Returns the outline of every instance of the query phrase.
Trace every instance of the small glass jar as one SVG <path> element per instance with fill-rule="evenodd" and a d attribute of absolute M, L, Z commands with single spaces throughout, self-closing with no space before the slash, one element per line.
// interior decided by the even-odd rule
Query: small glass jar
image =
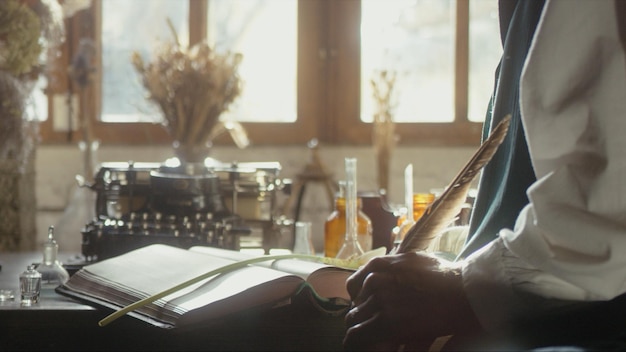
<path fill-rule="evenodd" d="M 312 232 L 312 224 L 309 222 L 295 222 L 295 241 L 293 249 L 293 253 L 311 255 L 315 255 L 315 251 L 311 236 Z"/>
<path fill-rule="evenodd" d="M 41 284 L 42 278 L 41 274 L 36 270 L 35 265 L 28 265 L 26 271 L 22 272 L 19 277 L 19 282 L 21 294 L 21 305 L 29 305 L 34 304 L 38 302 L 41 288 Z"/>

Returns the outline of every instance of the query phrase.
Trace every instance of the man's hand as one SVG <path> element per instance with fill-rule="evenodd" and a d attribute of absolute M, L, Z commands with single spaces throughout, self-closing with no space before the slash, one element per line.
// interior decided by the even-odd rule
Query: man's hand
<path fill-rule="evenodd" d="M 350 277 L 347 282 L 347 289 L 353 301 L 353 306 L 346 316 L 347 331 L 344 344 L 347 349 L 396 349 L 402 345 L 427 348 L 436 337 L 479 331 L 480 327 L 463 291 L 460 269 L 447 265 L 440 260 L 426 254 L 406 253 L 374 258 Z"/>

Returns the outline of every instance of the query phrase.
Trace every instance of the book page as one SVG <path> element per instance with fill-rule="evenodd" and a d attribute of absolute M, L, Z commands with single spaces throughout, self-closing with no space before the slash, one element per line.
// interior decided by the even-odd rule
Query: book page
<path fill-rule="evenodd" d="M 234 261 L 239 261 L 258 257 L 263 255 L 256 255 L 248 253 L 244 253 L 239 251 L 224 249 L 215 247 L 205 246 L 193 246 L 187 250 L 191 252 L 198 253 L 207 254 L 214 257 L 226 259 Z"/>
<path fill-rule="evenodd" d="M 210 270 L 230 264 L 232 261 L 221 258 L 203 256 L 183 249 L 162 245 L 150 245 L 128 253 L 93 264 L 85 266 L 83 270 L 94 276 L 103 278 L 137 294 L 146 297 L 160 292 L 180 283 L 198 276 Z"/>
<path fill-rule="evenodd" d="M 193 252 L 175 247 L 163 245 L 151 245 L 125 254 L 86 266 L 67 282 L 65 288 L 104 299 L 122 306 L 129 304 L 128 299 L 124 300 L 119 297 L 126 295 L 140 299 L 156 294 L 215 269 L 233 263 L 231 260 Z M 215 314 L 225 314 L 283 299 L 292 295 L 303 283 L 303 279 L 291 274 L 261 267 L 248 266 L 234 271 L 204 280 L 163 298 L 155 303 L 162 308 L 163 312 L 155 312 L 154 308 L 140 310 L 158 320 L 163 315 L 168 316 L 168 322 L 178 316 L 202 307 L 215 305 L 216 307 L 205 309 L 207 315 L 200 317 L 204 319 L 216 318 Z M 228 302 L 247 292 L 245 301 L 238 300 L 236 305 Z"/>
<path fill-rule="evenodd" d="M 253 264 L 293 274 L 299 276 L 308 281 L 311 286 L 320 297 L 329 298 L 341 298 L 349 301 L 349 297 L 346 286 L 346 280 L 354 271 L 333 266 L 322 263 L 311 261 L 295 259 L 281 259 Z M 262 256 L 243 253 L 236 251 L 203 246 L 190 247 L 190 251 L 207 254 L 213 256 L 235 260 L 242 260 Z"/>
<path fill-rule="evenodd" d="M 207 317 L 214 319 L 225 316 L 232 313 L 243 311 L 253 308 L 270 308 L 274 306 L 279 306 L 289 303 L 290 299 L 295 293 L 299 291 L 304 282 L 301 278 L 291 275 L 285 275 L 274 280 L 261 283 L 253 289 L 243 290 L 238 294 L 225 296 L 223 300 L 217 301 L 213 304 L 204 305 L 199 304 L 197 309 L 190 310 L 189 312 L 181 317 L 177 325 L 182 326 L 195 325 L 209 320 Z M 229 290 L 229 289 L 220 293 L 209 290 L 201 290 L 202 294 L 197 296 L 198 301 L 201 302 L 207 299 L 213 300 Z M 241 277 L 233 277 L 222 280 L 218 280 L 219 284 L 217 290 L 220 291 L 220 287 L 225 288 L 235 282 L 240 281 Z M 248 267 L 248 273 L 253 280 L 257 279 L 254 274 L 255 270 L 264 269 L 259 267 Z M 188 304 L 195 304 L 192 301 Z"/>
<path fill-rule="evenodd" d="M 252 264 L 258 266 L 260 266 L 294 274 L 306 279 L 308 278 L 311 273 L 323 268 L 335 268 L 333 266 L 313 261 L 296 259 L 292 259 L 269 260 L 264 262 Z M 188 249 L 190 251 L 207 254 L 215 257 L 229 259 L 235 261 L 239 261 L 263 256 L 262 254 L 258 255 L 231 250 L 205 246 L 195 246 Z"/>

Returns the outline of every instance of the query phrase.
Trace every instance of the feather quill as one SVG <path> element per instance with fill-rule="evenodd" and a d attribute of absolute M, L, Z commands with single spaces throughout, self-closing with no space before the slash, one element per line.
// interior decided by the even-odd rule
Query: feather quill
<path fill-rule="evenodd" d="M 441 195 L 430 204 L 423 214 L 407 232 L 404 238 L 393 253 L 403 253 L 413 251 L 425 250 L 433 239 L 454 221 L 466 200 L 467 194 L 474 178 L 491 159 L 506 136 L 510 123 L 511 115 L 507 115 L 492 131 L 487 139 L 482 144 Z"/>

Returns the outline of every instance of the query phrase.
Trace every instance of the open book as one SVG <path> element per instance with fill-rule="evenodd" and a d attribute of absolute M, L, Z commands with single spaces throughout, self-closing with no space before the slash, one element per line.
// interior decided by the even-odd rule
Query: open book
<path fill-rule="evenodd" d="M 353 271 L 316 262 L 294 259 L 281 259 L 251 265 L 201 281 L 175 293 L 164 297 L 134 311 L 130 315 L 164 328 L 181 327 L 215 320 L 228 315 L 250 309 L 266 309 L 287 304 L 298 294 L 307 294 L 318 308 L 331 313 L 343 312 L 349 306 L 349 297 L 344 282 Z M 85 266 L 74 274 L 67 283 L 57 288 L 58 293 L 117 310 L 135 302 L 166 290 L 181 283 L 223 266 L 256 256 L 235 251 L 210 247 L 195 247 L 185 249 L 159 244 L 155 244 L 132 251 L 113 258 Z"/>

